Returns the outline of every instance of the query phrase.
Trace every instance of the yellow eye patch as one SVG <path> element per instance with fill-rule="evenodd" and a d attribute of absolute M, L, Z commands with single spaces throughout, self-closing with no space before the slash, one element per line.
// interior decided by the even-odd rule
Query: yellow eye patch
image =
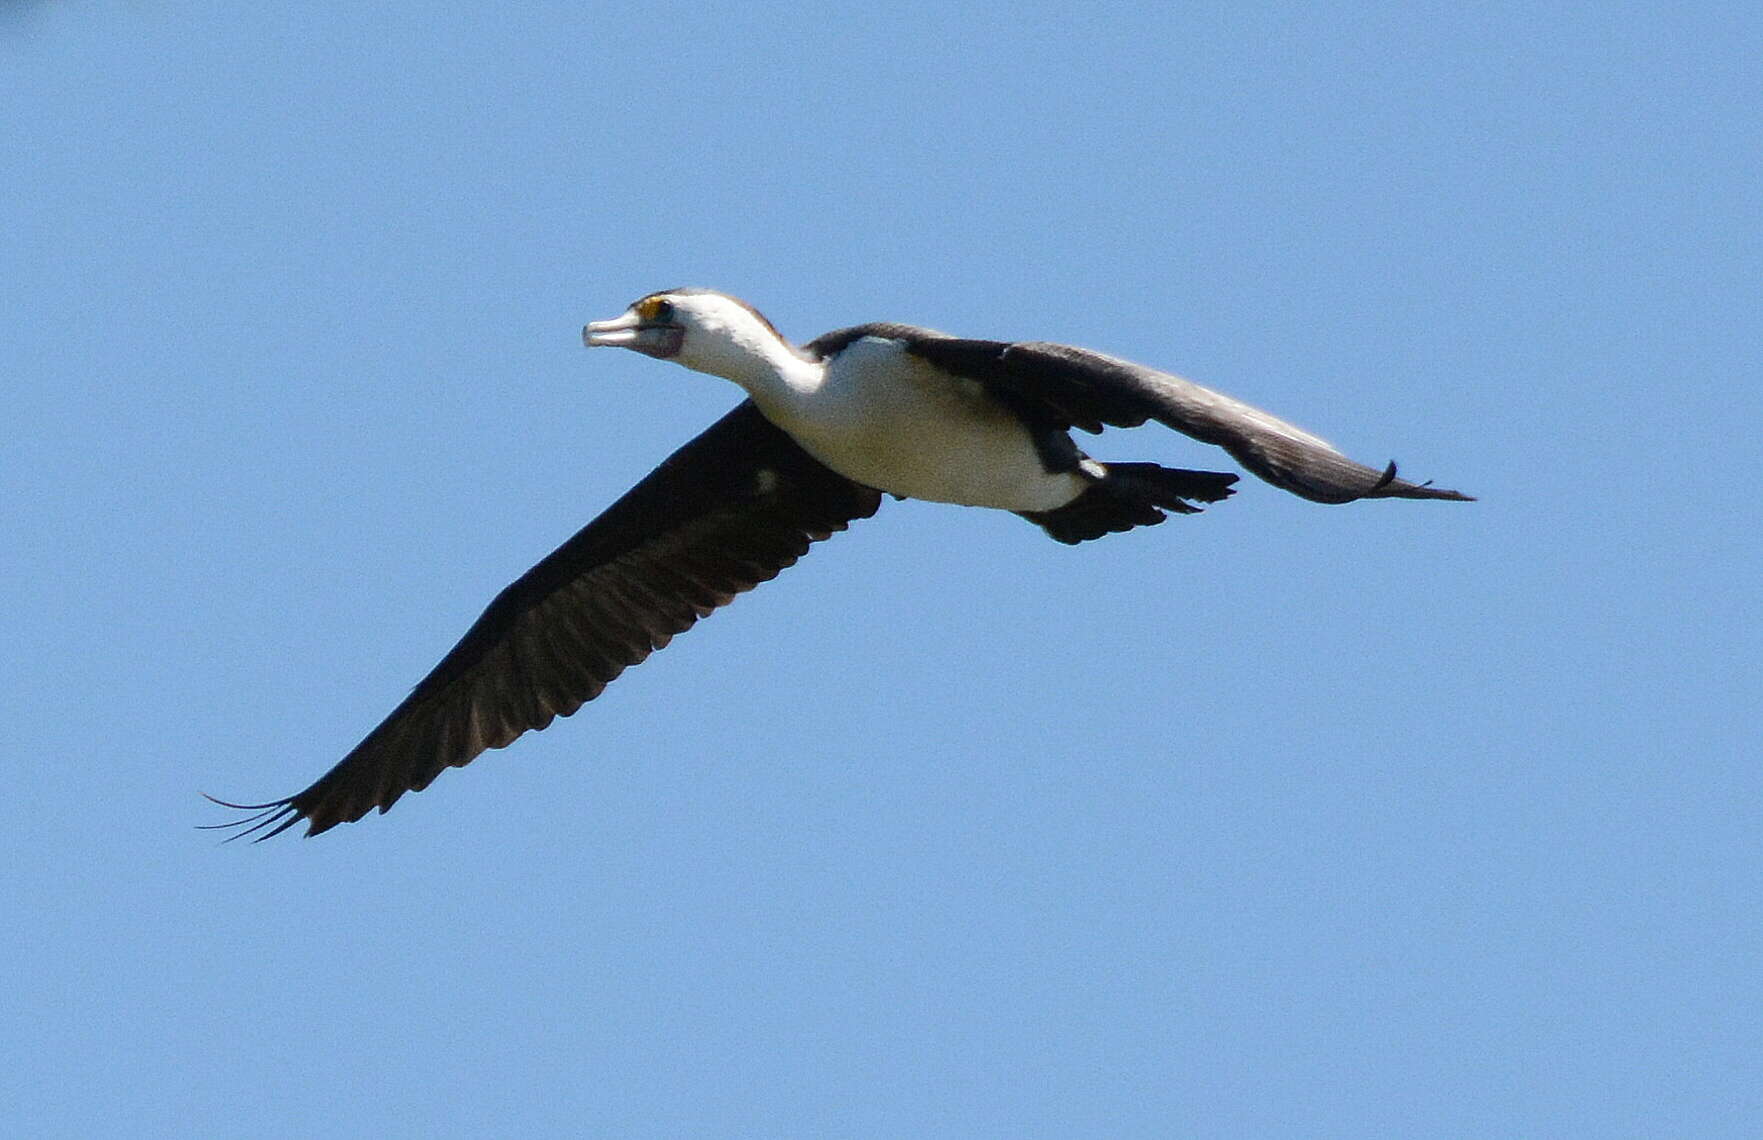
<path fill-rule="evenodd" d="M 645 297 L 634 304 L 633 309 L 642 320 L 651 321 L 664 318 L 666 310 L 671 309 L 671 305 L 659 293 Z"/>

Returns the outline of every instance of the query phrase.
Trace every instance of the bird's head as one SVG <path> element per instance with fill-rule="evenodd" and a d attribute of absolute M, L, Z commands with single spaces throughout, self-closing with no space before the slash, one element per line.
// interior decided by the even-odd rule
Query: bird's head
<path fill-rule="evenodd" d="M 739 380 L 757 360 L 773 359 L 780 351 L 793 354 L 794 350 L 765 317 L 744 302 L 727 295 L 704 289 L 682 288 L 649 294 L 632 304 L 620 317 L 586 324 L 582 340 L 587 347 L 623 347 L 661 359 L 671 360 L 694 370 Z"/>

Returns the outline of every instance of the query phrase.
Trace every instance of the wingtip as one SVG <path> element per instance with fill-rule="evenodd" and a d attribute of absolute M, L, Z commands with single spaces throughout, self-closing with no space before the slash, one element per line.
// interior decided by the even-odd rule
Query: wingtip
<path fill-rule="evenodd" d="M 1415 483 L 1397 478 L 1397 464 L 1393 459 L 1387 466 L 1375 484 L 1359 498 L 1395 497 L 1399 498 L 1444 500 L 1455 501 L 1476 501 L 1475 497 L 1453 490 L 1433 487 L 1431 480 Z"/>
<path fill-rule="evenodd" d="M 233 831 L 222 841 L 229 843 L 255 834 L 254 843 L 261 842 L 279 834 L 300 822 L 304 817 L 291 798 L 257 804 L 245 804 L 222 800 L 205 792 L 199 792 L 204 798 L 215 804 L 232 810 L 250 813 L 242 818 L 214 824 L 195 825 L 198 830 Z M 260 835 L 255 835 L 266 828 L 271 829 Z"/>

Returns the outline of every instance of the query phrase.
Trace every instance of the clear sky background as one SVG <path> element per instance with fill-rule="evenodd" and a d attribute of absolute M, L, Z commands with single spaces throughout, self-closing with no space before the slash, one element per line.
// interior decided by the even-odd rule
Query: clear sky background
<path fill-rule="evenodd" d="M 38 1136 L 607 1134 L 625 1136 L 1754 1136 L 1763 1132 L 1763 776 L 1759 772 L 1763 19 L 1734 4 L 650 5 L 9 1 L 0 12 L 0 505 L 3 796 L 0 800 L 0 1132 Z M 1253 481 L 1207 514 L 1069 549 L 1010 515 L 896 502 L 632 671 L 578 715 L 322 839 L 218 846 L 201 792 L 252 800 L 292 793 L 329 768 L 436 661 L 497 591 L 738 398 L 732 386 L 627 353 L 583 351 L 577 330 L 649 291 L 690 282 L 743 295 L 797 339 L 872 318 L 1088 345 L 1182 372 L 1481 502 L 1312 505 Z M 1229 459 L 1169 432 L 1108 435 L 1096 453 L 1206 468 Z"/>

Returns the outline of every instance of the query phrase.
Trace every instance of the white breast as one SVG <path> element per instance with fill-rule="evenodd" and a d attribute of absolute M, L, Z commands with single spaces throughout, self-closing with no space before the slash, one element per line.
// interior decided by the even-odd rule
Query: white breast
<path fill-rule="evenodd" d="M 762 410 L 813 455 L 846 477 L 893 494 L 936 501 L 1014 510 L 1045 511 L 1067 504 L 1086 486 L 1076 474 L 1047 474 L 1024 425 L 985 395 L 978 383 L 943 372 L 906 352 L 900 341 L 868 337 L 854 342 L 828 362 L 818 386 L 780 398 L 755 393 Z"/>

